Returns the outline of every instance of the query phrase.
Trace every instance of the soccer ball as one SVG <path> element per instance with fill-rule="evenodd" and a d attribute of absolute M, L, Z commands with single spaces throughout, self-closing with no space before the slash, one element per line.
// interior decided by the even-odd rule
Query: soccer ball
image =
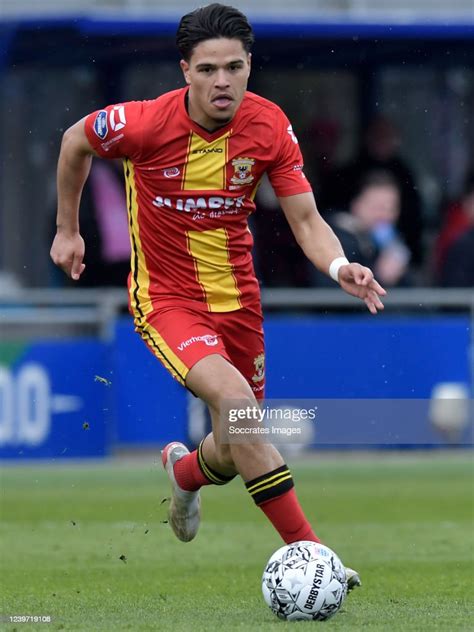
<path fill-rule="evenodd" d="M 330 549 L 322 544 L 309 541 L 299 541 L 279 548 L 270 558 L 265 568 L 262 579 L 262 590 L 265 601 L 270 608 L 279 618 L 291 621 L 298 620 L 326 620 L 335 614 L 340 608 L 347 594 L 347 585 L 345 568 L 337 555 Z"/>

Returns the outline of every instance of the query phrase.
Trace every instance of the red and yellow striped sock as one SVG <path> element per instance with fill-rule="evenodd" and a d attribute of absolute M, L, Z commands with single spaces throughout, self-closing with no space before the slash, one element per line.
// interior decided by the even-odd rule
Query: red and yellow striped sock
<path fill-rule="evenodd" d="M 207 485 L 222 485 L 226 484 L 232 480 L 234 476 L 228 477 L 216 471 L 207 464 L 202 453 L 202 446 L 203 442 L 201 442 L 198 449 L 183 457 L 176 462 L 173 469 L 176 480 L 178 484 L 183 490 L 190 491 L 197 491 L 201 487 Z"/>
<path fill-rule="evenodd" d="M 315 534 L 306 518 L 297 498 L 294 488 L 294 482 L 288 466 L 284 465 L 266 474 L 246 483 L 246 487 L 256 503 L 262 510 L 283 539 L 286 544 L 302 540 L 321 542 Z"/>

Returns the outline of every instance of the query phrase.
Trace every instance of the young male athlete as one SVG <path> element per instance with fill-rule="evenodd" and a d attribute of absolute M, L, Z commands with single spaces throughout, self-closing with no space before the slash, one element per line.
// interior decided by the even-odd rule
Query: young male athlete
<path fill-rule="evenodd" d="M 207 485 L 225 485 L 239 473 L 256 504 L 261 508 L 286 543 L 302 540 L 319 541 L 305 516 L 295 494 L 292 476 L 276 448 L 269 444 L 229 444 L 222 440 L 220 417 L 232 399 L 254 406 L 264 393 L 264 344 L 259 290 L 251 258 L 252 237 L 246 219 L 255 208 L 254 197 L 262 175 L 267 173 L 298 243 L 316 267 L 336 278 L 345 291 L 364 300 L 372 314 L 383 308 L 380 297 L 386 294 L 369 269 L 347 261 L 337 238 L 318 213 L 311 188 L 304 175 L 302 157 L 291 124 L 277 105 L 246 90 L 251 61 L 252 29 L 246 17 L 234 8 L 215 3 L 183 16 L 178 29 L 177 40 L 186 87 L 165 94 L 154 100 L 111 105 L 78 121 L 64 135 L 58 166 L 58 204 L 57 233 L 51 249 L 52 260 L 76 281 L 84 270 L 84 243 L 80 235 L 78 213 L 81 193 L 93 156 L 124 159 L 132 252 L 129 282 L 130 309 L 134 317 L 136 329 L 150 349 L 178 381 L 208 404 L 212 421 L 212 431 L 191 454 L 182 443 L 170 443 L 163 451 L 163 462 L 173 488 L 168 521 L 179 540 L 190 541 L 197 533 L 200 517 L 200 487 Z M 348 571 L 349 586 L 359 583 L 354 571 Z"/>

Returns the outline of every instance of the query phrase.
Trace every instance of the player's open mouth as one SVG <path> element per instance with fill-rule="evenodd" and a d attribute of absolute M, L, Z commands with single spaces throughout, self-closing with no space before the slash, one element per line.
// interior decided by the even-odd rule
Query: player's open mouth
<path fill-rule="evenodd" d="M 212 100 L 212 104 L 219 109 L 225 109 L 229 107 L 232 103 L 233 99 L 227 96 L 218 96 Z"/>

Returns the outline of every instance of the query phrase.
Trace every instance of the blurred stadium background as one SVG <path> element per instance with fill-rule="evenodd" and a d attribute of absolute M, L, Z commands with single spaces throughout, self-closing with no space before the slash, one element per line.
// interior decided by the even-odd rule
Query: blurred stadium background
<path fill-rule="evenodd" d="M 268 187 L 262 186 L 252 227 L 266 316 L 268 398 L 330 401 L 330 413 L 304 436 L 305 446 L 282 445 L 294 470 L 302 504 L 321 535 L 348 563 L 361 571 L 365 589 L 348 599 L 347 613 L 331 622 L 334 628 L 382 630 L 468 629 L 472 574 L 473 423 L 474 225 L 474 3 L 470 0 L 233 0 L 252 20 L 256 34 L 250 89 L 279 103 L 286 111 L 300 140 L 320 210 L 352 250 L 369 242 L 368 262 L 387 275 L 386 311 L 376 317 L 310 270 L 298 251 Z M 179 16 L 199 5 L 189 0 L 0 0 L 0 458 L 2 462 L 0 493 L 0 625 L 13 623 L 1 615 L 53 615 L 53 629 L 94 630 L 124 629 L 177 630 L 273 629 L 271 615 L 263 610 L 258 583 L 263 563 L 279 545 L 277 536 L 249 502 L 237 480 L 224 491 L 206 488 L 203 532 L 185 553 L 162 522 L 167 509 L 157 505 L 169 488 L 159 465 L 159 447 L 174 438 L 196 444 L 209 424 L 201 404 L 173 382 L 140 341 L 127 314 L 125 284 L 128 252 L 120 228 L 126 223 L 119 165 L 96 163 L 84 194 L 81 225 L 86 241 L 87 275 L 74 286 L 49 262 L 55 220 L 55 167 L 63 131 L 82 116 L 111 102 L 151 98 L 182 85 L 173 38 Z M 354 227 L 356 180 L 375 171 L 392 174 L 400 201 L 383 240 L 373 225 Z"/>

